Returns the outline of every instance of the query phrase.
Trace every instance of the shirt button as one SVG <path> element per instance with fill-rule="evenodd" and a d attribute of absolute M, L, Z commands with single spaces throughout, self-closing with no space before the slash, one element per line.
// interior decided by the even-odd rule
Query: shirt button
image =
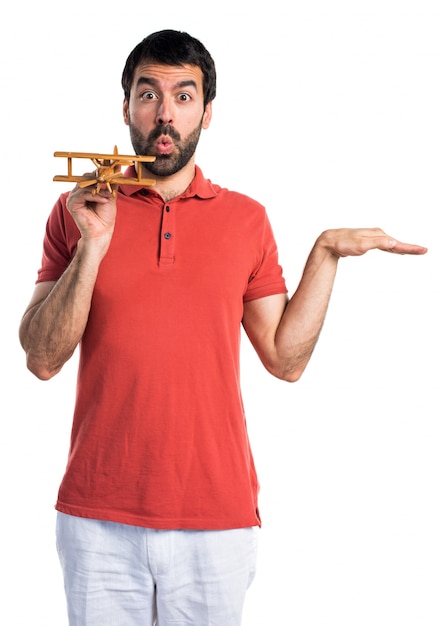
<path fill-rule="evenodd" d="M 168 206 L 166 206 L 166 212 L 170 212 L 170 207 Z"/>
<path fill-rule="evenodd" d="M 149 192 L 148 191 L 146 188 L 142 188 L 140 192 L 143 196 L 147 196 Z"/>
<path fill-rule="evenodd" d="M 166 232 L 165 234 L 164 232 L 164 238 L 166 239 L 170 239 L 172 236 L 170 232 Z"/>

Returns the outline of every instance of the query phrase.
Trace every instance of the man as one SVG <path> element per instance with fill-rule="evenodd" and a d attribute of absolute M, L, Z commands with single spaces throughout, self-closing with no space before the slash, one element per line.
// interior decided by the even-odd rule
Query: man
<path fill-rule="evenodd" d="M 152 189 L 121 184 L 114 194 L 105 188 L 95 195 L 94 187 L 76 188 L 60 197 L 48 219 L 42 262 L 34 294 L 21 322 L 20 337 L 30 370 L 44 381 L 58 373 L 80 344 L 78 383 L 69 458 L 57 499 L 57 545 L 64 573 L 70 626 L 136 626 L 177 624 L 193 626 L 240 626 L 245 593 L 254 576 L 257 534 L 260 523 L 257 479 L 248 439 L 239 383 L 239 347 L 241 323 L 267 371 L 284 381 L 298 381 L 310 359 L 324 321 L 339 258 L 360 255 L 374 248 L 401 254 L 425 254 L 425 247 L 398 242 L 379 229 L 341 229 L 323 231 L 313 246 L 296 293 L 289 299 L 278 261 L 277 249 L 264 207 L 252 199 L 210 183 L 195 164 L 195 152 L 201 130 L 209 128 L 216 89 L 216 74 L 212 57 L 198 40 L 180 31 L 162 31 L 146 37 L 129 55 L 122 76 L 124 95 L 123 114 L 136 155 L 155 155 L 155 162 L 137 165 L 156 182 Z M 134 177 L 134 167 L 125 172 Z"/>

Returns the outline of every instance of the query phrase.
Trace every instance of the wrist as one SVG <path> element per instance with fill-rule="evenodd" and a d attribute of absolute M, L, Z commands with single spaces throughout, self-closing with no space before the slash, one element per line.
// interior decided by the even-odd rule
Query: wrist
<path fill-rule="evenodd" d="M 99 265 L 106 254 L 109 248 L 111 237 L 106 237 L 102 236 L 100 237 L 90 238 L 82 237 L 78 240 L 77 245 L 76 256 L 83 262 L 89 265 Z"/>
<path fill-rule="evenodd" d="M 335 244 L 336 240 L 334 235 L 337 231 L 333 229 L 329 229 L 322 232 L 319 236 L 315 243 L 315 247 L 316 247 L 320 250 L 324 251 L 324 253 L 337 261 L 341 258 L 340 254 L 338 252 Z"/>

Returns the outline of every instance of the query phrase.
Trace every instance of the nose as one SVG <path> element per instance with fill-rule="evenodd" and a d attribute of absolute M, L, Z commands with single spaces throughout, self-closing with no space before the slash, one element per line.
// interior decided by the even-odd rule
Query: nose
<path fill-rule="evenodd" d="M 156 121 L 158 125 L 171 124 L 173 123 L 172 109 L 171 105 L 167 99 L 163 99 L 159 104 L 156 117 Z"/>

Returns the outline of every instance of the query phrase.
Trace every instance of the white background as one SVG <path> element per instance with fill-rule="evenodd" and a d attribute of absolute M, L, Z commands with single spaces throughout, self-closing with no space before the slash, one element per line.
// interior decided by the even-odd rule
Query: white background
<path fill-rule="evenodd" d="M 117 144 L 120 152 L 133 152 L 122 120 L 120 75 L 128 53 L 147 33 L 164 28 L 184 29 L 202 40 L 217 61 L 218 89 L 211 128 L 203 133 L 196 161 L 215 183 L 250 194 L 268 207 L 290 291 L 295 290 L 307 255 L 318 233 L 329 227 L 380 226 L 396 238 L 430 247 L 425 257 L 401 257 L 374 251 L 361 258 L 341 260 L 333 297 L 321 338 L 303 380 L 293 385 L 278 381 L 265 372 L 245 340 L 242 351 L 244 400 L 261 486 L 262 528 L 257 576 L 246 600 L 244 626 L 444 626 L 444 467 L 442 242 L 444 139 L 444 6 L 441 0 L 331 0 L 188 2 L 100 3 L 26 0 L 9 5 L 1 20 L 1 120 L 2 224 L 1 266 L 3 270 L 0 451 L 1 500 L 0 565 L 2 576 L 0 623 L 6 626 L 66 626 L 65 599 L 54 543 L 54 501 L 66 460 L 74 395 L 76 357 L 50 382 L 37 381 L 27 370 L 17 336 L 18 323 L 33 290 L 47 215 L 65 185 L 51 180 L 65 171 L 65 162 L 52 156 L 55 150 L 109 152 Z"/>

